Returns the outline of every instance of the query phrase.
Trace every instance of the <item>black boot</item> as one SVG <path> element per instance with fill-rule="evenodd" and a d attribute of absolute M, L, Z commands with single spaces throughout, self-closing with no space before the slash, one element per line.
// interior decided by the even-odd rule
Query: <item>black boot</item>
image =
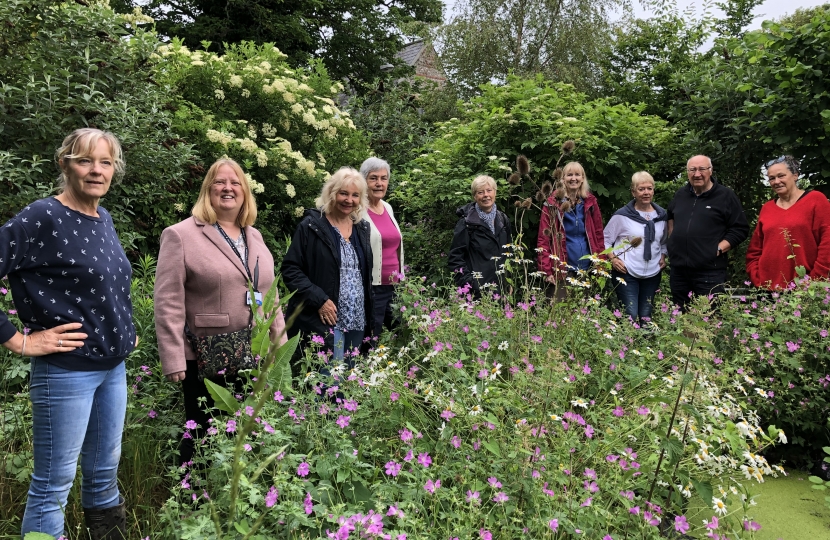
<path fill-rule="evenodd" d="M 126 533 L 126 516 L 125 501 L 123 497 L 119 495 L 119 504 L 113 507 L 105 509 L 90 509 L 84 508 L 85 523 L 88 529 L 91 540 L 124 540 L 127 538 Z"/>

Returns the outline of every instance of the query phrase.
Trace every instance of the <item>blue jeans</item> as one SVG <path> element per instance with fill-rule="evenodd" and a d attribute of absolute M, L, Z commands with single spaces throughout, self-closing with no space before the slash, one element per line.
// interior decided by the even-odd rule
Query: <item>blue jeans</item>
<path fill-rule="evenodd" d="M 613 270 L 612 277 L 616 290 L 619 301 L 623 304 L 626 314 L 636 321 L 651 317 L 653 305 L 653 299 L 661 281 L 661 272 L 649 278 L 636 278 L 627 273 L 623 274 Z M 617 280 L 618 276 L 627 283 L 624 285 Z"/>
<path fill-rule="evenodd" d="M 340 361 L 344 360 L 346 350 L 350 352 L 355 348 L 360 348 L 363 339 L 365 334 L 365 330 L 355 330 L 344 332 L 334 327 L 334 338 L 333 359 Z M 348 363 L 351 367 L 354 365 L 353 357 L 350 356 Z"/>
<path fill-rule="evenodd" d="M 81 459 L 82 478 L 81 501 L 85 509 L 105 509 L 119 505 L 117 473 L 126 408 L 127 394 L 125 362 L 108 371 L 72 371 L 57 367 L 42 359 L 31 358 L 30 394 L 33 410 L 34 469 L 22 525 L 22 533 L 41 532 L 57 537 L 64 533 L 64 508 L 75 477 L 79 455 Z"/>

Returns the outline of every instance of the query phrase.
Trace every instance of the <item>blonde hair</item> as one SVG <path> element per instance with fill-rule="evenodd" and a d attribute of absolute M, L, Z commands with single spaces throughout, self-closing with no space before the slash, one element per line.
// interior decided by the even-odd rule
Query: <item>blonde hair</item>
<path fill-rule="evenodd" d="M 199 220 L 212 225 L 217 222 L 217 215 L 210 200 L 210 191 L 220 168 L 225 165 L 231 168 L 238 178 L 243 195 L 243 203 L 236 220 L 238 227 L 252 226 L 255 222 L 257 215 L 256 201 L 251 191 L 249 183 L 243 170 L 237 162 L 229 158 L 222 158 L 213 163 L 209 169 L 202 184 L 197 200 L 190 213 Z"/>
<path fill-rule="evenodd" d="M 590 193 L 590 188 L 587 176 L 584 168 L 578 161 L 572 161 L 565 165 L 562 171 L 561 179 L 563 187 L 563 193 L 567 195 L 567 189 L 565 182 L 566 175 L 573 170 L 579 171 L 582 175 L 583 181 L 578 193 L 580 198 L 585 199 Z"/>
<path fill-rule="evenodd" d="M 484 185 L 488 185 L 493 188 L 494 192 L 498 191 L 496 181 L 492 177 L 485 175 L 480 175 L 473 179 L 471 186 L 471 193 L 474 198 L 476 194 Z"/>
<path fill-rule="evenodd" d="M 366 208 L 368 207 L 368 189 L 366 181 L 362 174 L 352 167 L 342 167 L 333 174 L 324 184 L 320 195 L 315 202 L 316 208 L 325 214 L 331 213 L 336 203 L 336 195 L 341 189 L 353 185 L 360 191 L 360 198 L 359 203 L 350 216 L 353 221 L 359 221 L 365 217 Z"/>
<path fill-rule="evenodd" d="M 115 135 L 109 132 L 93 128 L 80 128 L 67 135 L 61 145 L 56 151 L 55 158 L 61 172 L 58 178 L 58 191 L 63 193 L 67 184 L 67 178 L 62 165 L 67 161 L 75 160 L 91 156 L 100 140 L 105 140 L 109 145 L 116 179 L 123 175 L 125 165 L 121 145 Z"/>
<path fill-rule="evenodd" d="M 641 183 L 650 182 L 654 187 L 655 181 L 651 174 L 646 171 L 638 171 L 632 175 L 630 190 L 633 192 Z"/>

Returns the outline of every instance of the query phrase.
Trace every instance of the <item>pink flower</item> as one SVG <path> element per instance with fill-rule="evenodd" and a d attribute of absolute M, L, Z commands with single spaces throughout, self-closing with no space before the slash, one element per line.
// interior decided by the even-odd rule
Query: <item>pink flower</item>
<path fill-rule="evenodd" d="M 658 517 L 654 515 L 650 512 L 646 510 L 643 514 L 644 519 L 648 524 L 652 526 L 656 526 L 658 525 L 660 521 L 659 517 Z"/>
<path fill-rule="evenodd" d="M 413 440 L 413 436 L 412 432 L 407 429 L 402 429 L 404 430 L 399 430 L 400 439 L 404 442 L 407 443 L 411 442 Z"/>
<path fill-rule="evenodd" d="M 456 448 L 457 449 L 460 447 L 461 443 L 461 438 L 456 435 L 452 437 L 451 442 L 452 446 Z"/>
<path fill-rule="evenodd" d="M 231 433 L 235 432 L 236 430 L 236 422 L 233 420 L 229 420 L 227 423 L 226 432 Z"/>
<path fill-rule="evenodd" d="M 553 519 L 549 521 L 549 525 L 548 523 L 550 529 L 555 532 L 558 528 L 559 524 L 557 519 Z"/>
<path fill-rule="evenodd" d="M 434 494 L 437 489 L 441 487 L 441 483 L 440 479 L 433 482 L 433 480 L 429 479 L 424 486 L 424 488 L 428 493 L 433 494 Z"/>
<path fill-rule="evenodd" d="M 489 477 L 488 480 L 489 485 L 495 489 L 501 488 L 502 486 L 501 482 L 498 481 L 496 477 Z"/>
<path fill-rule="evenodd" d="M 157 412 L 153 410 L 150 410 L 147 414 L 148 417 L 152 419 L 156 418 L 157 416 Z"/>
<path fill-rule="evenodd" d="M 304 510 L 307 515 L 311 514 L 313 510 L 313 502 L 310 493 L 307 493 L 305 498 L 304 499 Z"/>
<path fill-rule="evenodd" d="M 590 479 L 595 480 L 598 478 L 594 469 L 588 469 L 586 468 L 584 472 L 584 476 Z"/>
<path fill-rule="evenodd" d="M 588 439 L 592 438 L 594 434 L 594 430 L 592 426 L 591 425 L 587 425 L 585 429 L 585 434 Z"/>
<path fill-rule="evenodd" d="M 625 413 L 623 408 L 619 406 L 617 406 L 612 412 L 613 415 L 617 417 L 623 417 Z"/>
<path fill-rule="evenodd" d="M 427 468 L 432 464 L 432 460 L 428 453 L 420 453 L 418 456 L 417 462 L 425 468 Z"/>
<path fill-rule="evenodd" d="M 466 501 L 469 503 L 478 503 L 480 498 L 480 493 L 477 491 L 474 492 L 470 490 L 468 490 L 466 494 Z"/>
<path fill-rule="evenodd" d="M 479 530 L 480 539 L 483 540 L 492 540 L 492 536 L 491 532 L 483 528 Z"/>
<path fill-rule="evenodd" d="M 386 474 L 394 477 L 398 475 L 402 467 L 402 465 L 394 461 L 390 461 L 385 464 L 385 469 Z"/>
<path fill-rule="evenodd" d="M 685 516 L 676 516 L 674 526 L 676 531 L 680 533 L 680 534 L 684 534 L 688 531 L 690 527 Z"/>
<path fill-rule="evenodd" d="M 310 468 L 308 463 L 306 462 L 301 462 L 297 469 L 297 474 L 300 476 L 304 477 L 308 476 Z"/>
<path fill-rule="evenodd" d="M 340 428 L 346 428 L 349 424 L 350 420 L 350 416 L 339 415 L 337 420 L 336 423 Z"/>
<path fill-rule="evenodd" d="M 392 401 L 393 402 L 398 400 L 399 398 L 399 394 L 395 392 L 392 392 L 390 395 L 390 401 Z"/>
<path fill-rule="evenodd" d="M 640 406 L 637 410 L 637 413 L 640 415 L 645 415 L 649 414 L 650 411 L 649 408 L 648 408 L 644 406 Z"/>
<path fill-rule="evenodd" d="M 745 520 L 743 524 L 744 529 L 748 531 L 757 531 L 761 530 L 761 525 L 755 521 L 751 521 Z"/>
<path fill-rule="evenodd" d="M 509 498 L 504 492 L 498 492 L 493 498 L 492 500 L 497 503 L 502 504 L 510 499 Z"/>
<path fill-rule="evenodd" d="M 271 486 L 268 492 L 265 497 L 265 503 L 267 508 L 273 507 L 277 501 L 279 493 L 275 487 L 276 486 Z"/>
<path fill-rule="evenodd" d="M 640 511 L 640 507 L 639 506 L 635 506 L 629 509 L 629 513 L 636 515 L 639 515 Z"/>

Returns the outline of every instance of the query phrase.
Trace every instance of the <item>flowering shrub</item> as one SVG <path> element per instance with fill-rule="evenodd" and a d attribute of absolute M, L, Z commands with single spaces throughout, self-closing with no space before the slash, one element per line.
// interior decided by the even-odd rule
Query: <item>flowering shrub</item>
<path fill-rule="evenodd" d="M 445 291 L 416 279 L 404 282 L 397 291 L 403 324 L 396 336 L 386 335 L 366 359 L 357 359 L 354 368 L 333 362 L 328 351 L 308 350 L 295 384 L 264 385 L 270 374 L 259 374 L 253 395 L 219 399 L 228 415 L 215 417 L 209 434 L 199 443 L 203 452 L 178 485 L 163 511 L 168 533 L 186 537 L 398 538 L 557 538 L 583 534 L 585 538 L 660 537 L 664 530 L 748 538 L 754 533 L 751 484 L 784 470 L 768 464 L 759 452 L 782 435 L 773 425 L 765 431 L 742 395 L 729 392 L 743 380 L 716 368 L 713 329 L 705 320 L 712 315 L 704 299 L 685 317 L 663 304 L 649 330 L 639 328 L 592 296 L 599 286 L 591 275 L 580 276 L 570 302 L 551 304 L 538 294 L 539 275 L 529 275 L 520 301 L 489 295 L 475 302 L 467 289 Z M 688 501 L 696 493 L 712 510 L 704 526 L 687 519 Z M 275 355 L 287 358 L 292 341 Z"/>
<path fill-rule="evenodd" d="M 786 432 L 791 445 L 781 448 L 781 456 L 797 466 L 820 467 L 823 475 L 829 478 L 822 448 L 830 443 L 830 398 L 827 393 L 830 382 L 830 342 L 827 338 L 830 331 L 830 283 L 801 279 L 786 292 L 731 298 L 720 312 L 718 357 L 712 359 L 722 371 L 744 379 L 736 389 L 764 419 L 776 421 Z"/>
<path fill-rule="evenodd" d="M 342 84 L 330 80 L 321 64 L 314 64 L 311 69 L 292 69 L 287 64 L 285 55 L 272 45 L 259 46 L 248 42 L 229 46 L 223 55 L 201 50 L 191 51 L 178 41 L 158 47 L 154 59 L 158 78 L 174 87 L 180 98 L 175 116 L 176 129 L 194 145 L 204 169 L 224 154 L 236 159 L 249 174 L 248 180 L 263 212 L 258 219 L 258 227 L 268 239 L 278 231 L 290 234 L 304 207 L 313 207 L 313 202 L 329 172 L 345 165 L 357 166 L 368 154 L 368 148 L 347 113 L 340 110 L 334 100 L 343 89 Z M 180 201 L 180 211 L 185 215 L 198 192 L 194 190 Z"/>

